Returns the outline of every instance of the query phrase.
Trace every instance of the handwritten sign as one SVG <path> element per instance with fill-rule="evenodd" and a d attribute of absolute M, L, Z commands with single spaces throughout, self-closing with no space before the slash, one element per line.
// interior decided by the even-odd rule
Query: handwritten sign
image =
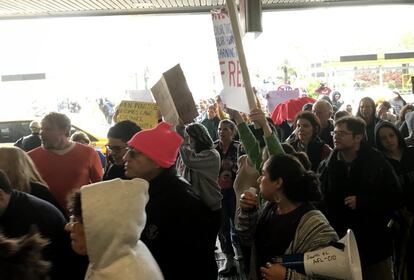
<path fill-rule="evenodd" d="M 184 74 L 179 64 L 178 64 L 166 72 L 164 72 L 162 78 L 150 89 L 160 109 L 162 115 L 166 121 L 174 125 L 178 124 L 180 119 L 185 123 L 183 124 L 191 123 L 198 115 L 195 103 L 186 81 Z"/>
<path fill-rule="evenodd" d="M 249 113 L 251 109 L 256 108 L 255 100 L 251 85 L 242 43 L 237 11 L 234 0 L 227 0 L 227 9 L 215 10 L 211 11 L 212 18 L 220 69 L 224 90 L 223 99 L 228 107 L 242 112 Z"/>
<path fill-rule="evenodd" d="M 142 129 L 146 129 L 153 128 L 158 122 L 158 107 L 155 103 L 132 101 L 127 101 L 123 100 L 119 105 L 118 110 L 117 121 L 129 120 L 133 121 L 139 125 Z"/>

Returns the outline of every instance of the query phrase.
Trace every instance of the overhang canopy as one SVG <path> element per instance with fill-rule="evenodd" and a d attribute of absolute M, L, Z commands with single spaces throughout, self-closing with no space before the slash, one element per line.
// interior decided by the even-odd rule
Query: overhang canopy
<path fill-rule="evenodd" d="M 147 14 L 178 13 L 198 13 L 207 12 L 214 8 L 225 5 L 225 0 L 0 0 L 0 19 L 32 18 L 39 17 L 95 16 L 114 15 Z M 414 0 L 262 0 L 263 10 L 293 9 L 355 5 L 373 5 L 396 4 L 413 4 Z"/>

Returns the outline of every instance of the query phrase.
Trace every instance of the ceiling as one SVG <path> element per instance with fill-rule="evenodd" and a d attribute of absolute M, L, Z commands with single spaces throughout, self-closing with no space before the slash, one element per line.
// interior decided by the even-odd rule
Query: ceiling
<path fill-rule="evenodd" d="M 120 15 L 139 14 L 178 13 L 191 13 L 208 12 L 213 8 L 225 5 L 225 0 L 0 0 L 0 19 L 32 18 L 37 17 L 87 16 Z M 352 5 L 405 4 L 414 4 L 414 0 L 262 0 L 263 10 L 291 9 L 321 7 Z"/>

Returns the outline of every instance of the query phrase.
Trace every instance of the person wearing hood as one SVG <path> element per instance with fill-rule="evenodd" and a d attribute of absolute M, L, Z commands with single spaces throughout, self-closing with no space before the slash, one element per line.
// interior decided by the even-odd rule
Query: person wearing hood
<path fill-rule="evenodd" d="M 414 269 L 407 264 L 414 263 L 414 233 L 412 225 L 408 227 L 409 223 L 403 223 L 409 220 L 414 216 L 414 147 L 408 147 L 405 142 L 399 130 L 392 123 L 386 122 L 376 125 L 376 138 L 377 148 L 382 152 L 393 167 L 397 174 L 402 187 L 405 208 L 399 212 L 400 224 L 399 230 L 397 231 L 395 240 L 396 244 L 396 270 L 401 279 L 414 279 Z M 402 278 L 402 275 L 407 275 L 407 278 Z M 407 214 L 406 210 L 410 211 Z"/>
<path fill-rule="evenodd" d="M 176 127 L 177 132 L 184 138 L 184 143 L 180 146 L 179 155 L 176 165 L 179 174 L 191 184 L 193 190 L 210 210 L 210 213 L 213 224 L 209 229 L 210 235 L 210 246 L 214 250 L 218 233 L 221 225 L 222 207 L 222 195 L 217 180 L 220 169 L 220 155 L 217 150 L 213 148 L 213 142 L 206 127 L 198 123 L 193 123 L 184 127 L 180 125 Z"/>
<path fill-rule="evenodd" d="M 148 190 L 148 182 L 142 179 L 122 180 L 118 178 L 113 180 L 83 186 L 80 190 L 73 193 L 69 201 L 69 209 L 71 214 L 70 221 L 65 227 L 66 231 L 70 232 L 73 250 L 80 255 L 87 255 L 89 259 L 89 264 L 85 279 L 90 280 L 119 279 L 126 280 L 138 279 L 147 280 L 162 280 L 163 276 L 156 261 L 144 243 L 139 238 L 145 226 L 146 220 L 145 207 L 149 199 Z"/>
<path fill-rule="evenodd" d="M 332 101 L 333 111 L 335 112 L 339 110 L 344 103 L 343 99 L 342 101 L 341 98 L 341 93 L 338 91 L 334 91 L 332 95 Z"/>
<path fill-rule="evenodd" d="M 179 134 L 171 130 L 171 124 L 162 121 L 156 127 L 138 132 L 128 142 L 129 147 L 124 157 L 126 170 L 125 175 L 129 178 L 141 178 L 149 181 L 149 200 L 146 207 L 147 221 L 141 239 L 148 247 L 158 263 L 165 278 L 173 280 L 178 279 L 182 280 L 189 279 L 217 279 L 217 264 L 215 258 L 214 248 L 210 244 L 210 229 L 212 225 L 211 211 L 194 192 L 190 184 L 177 175 L 175 164 L 183 139 Z"/>
<path fill-rule="evenodd" d="M 409 146 L 414 146 L 414 111 L 407 113 L 405 117 L 405 121 L 407 125 L 409 135 L 405 139 L 406 144 Z"/>

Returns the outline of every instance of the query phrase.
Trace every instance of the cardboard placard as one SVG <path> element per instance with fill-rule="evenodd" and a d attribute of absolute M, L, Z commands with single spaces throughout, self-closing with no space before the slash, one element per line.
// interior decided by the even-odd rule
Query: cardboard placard
<path fill-rule="evenodd" d="M 243 48 L 241 35 L 236 6 L 233 0 L 226 0 L 227 9 L 215 10 L 211 11 L 215 36 L 218 56 L 224 90 L 224 101 L 228 107 L 242 112 L 249 113 L 251 109 L 256 108 L 256 103 L 250 80 Z"/>
<path fill-rule="evenodd" d="M 159 107 L 164 120 L 174 125 L 178 124 L 180 119 L 186 124 L 193 122 L 198 115 L 195 103 L 186 81 L 184 74 L 179 64 L 178 64 L 163 74 L 161 78 L 151 89 L 151 91 Z"/>
<path fill-rule="evenodd" d="M 142 129 L 146 129 L 153 128 L 158 122 L 158 108 L 157 104 L 148 102 L 130 101 L 123 100 L 118 107 L 117 121 L 129 120 L 133 121 L 139 125 Z"/>

